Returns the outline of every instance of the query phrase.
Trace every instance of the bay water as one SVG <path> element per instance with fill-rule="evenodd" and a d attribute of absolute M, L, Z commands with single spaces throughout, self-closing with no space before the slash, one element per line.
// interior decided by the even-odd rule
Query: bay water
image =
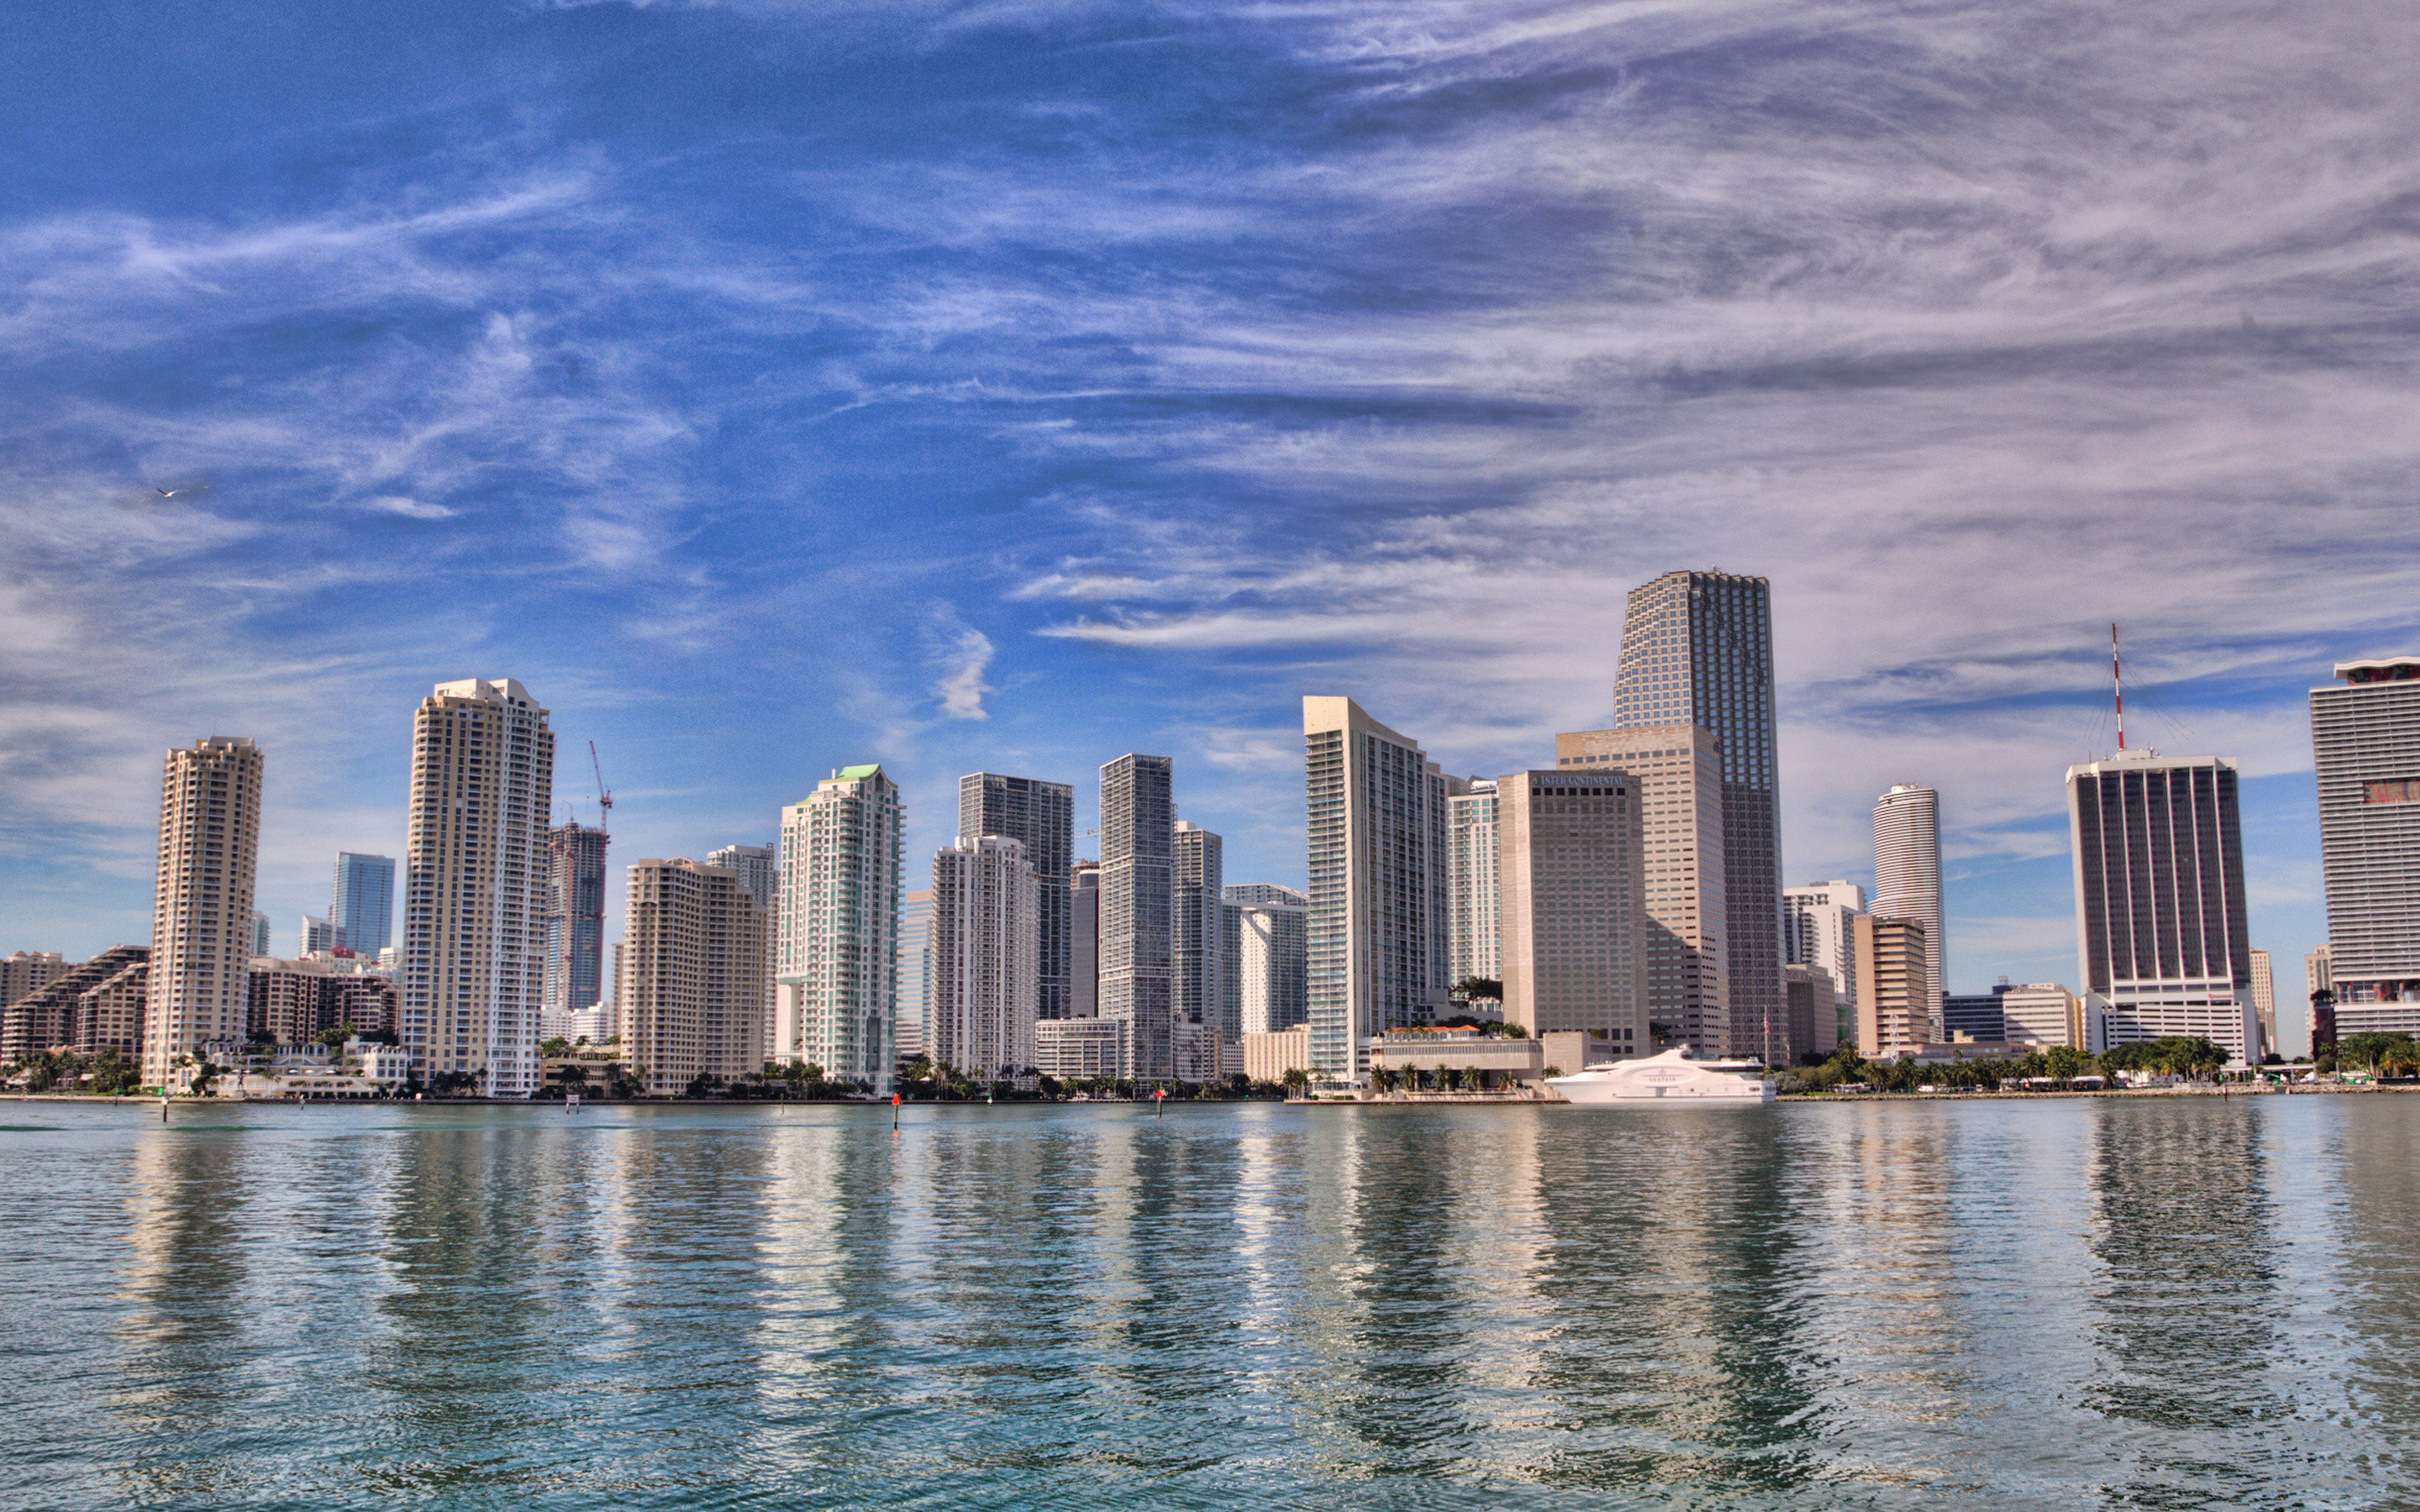
<path fill-rule="evenodd" d="M 0 1105 L 0 1501 L 8 1507 L 1917 1507 L 2420 1506 L 2420 1096 L 2376 1095 L 1828 1103 L 1741 1108 L 1000 1106 L 178 1106 L 16 1101 Z"/>

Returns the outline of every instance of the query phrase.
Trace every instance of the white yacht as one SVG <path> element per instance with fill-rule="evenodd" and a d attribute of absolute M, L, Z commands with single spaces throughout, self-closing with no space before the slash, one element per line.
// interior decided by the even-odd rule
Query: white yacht
<path fill-rule="evenodd" d="M 1689 1047 L 1682 1044 L 1652 1057 L 1590 1065 L 1577 1074 L 1548 1078 L 1546 1083 L 1570 1103 L 1577 1104 L 1642 1102 L 1772 1103 L 1776 1099 L 1776 1082 L 1761 1078 L 1755 1061 L 1704 1060 L 1688 1059 Z"/>

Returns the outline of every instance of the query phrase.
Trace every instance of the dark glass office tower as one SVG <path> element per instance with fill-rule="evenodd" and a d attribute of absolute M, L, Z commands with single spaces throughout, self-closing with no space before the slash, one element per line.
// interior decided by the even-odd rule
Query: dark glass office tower
<path fill-rule="evenodd" d="M 1782 992 L 1781 873 L 1769 580 L 1715 571 L 1671 572 L 1630 593 L 1616 686 L 1617 725 L 1626 728 L 1694 724 L 1715 736 L 1722 785 L 1726 946 L 1730 1051 L 1754 1055 L 1781 1041 L 1787 1012 Z"/>

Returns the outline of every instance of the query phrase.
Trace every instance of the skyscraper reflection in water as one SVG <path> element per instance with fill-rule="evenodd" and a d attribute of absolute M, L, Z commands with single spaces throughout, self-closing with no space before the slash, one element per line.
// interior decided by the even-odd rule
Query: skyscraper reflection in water
<path fill-rule="evenodd" d="M 11 1506 L 476 1505 L 675 1507 L 723 1504 L 1474 1506 L 1601 1508 L 1609 1502 L 1751 1507 L 2394 1504 L 2409 1485 L 2415 1257 L 2409 1221 L 2420 1139 L 2406 1099 L 2380 1096 L 1782 1105 L 1745 1110 L 1213 1105 L 910 1106 L 894 1134 L 885 1108 L 599 1106 L 577 1120 L 513 1107 L 194 1107 L 166 1128 L 106 1103 L 23 1104 L 0 1199 L 11 1254 L 0 1280 L 14 1351 L 0 1395 L 13 1435 L 0 1484 Z"/>

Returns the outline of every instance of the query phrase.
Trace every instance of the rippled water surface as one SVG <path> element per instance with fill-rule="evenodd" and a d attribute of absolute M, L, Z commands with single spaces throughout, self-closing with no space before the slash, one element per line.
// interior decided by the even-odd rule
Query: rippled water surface
<path fill-rule="evenodd" d="M 1648 1109 L 1178 1107 L 909 1108 L 899 1133 L 873 1108 L 181 1108 L 0 1103 L 0 1504 L 11 1506 L 2409 1506 L 2420 1504 L 2420 1246 L 2412 1240 L 2420 1096 L 2368 1096 Z"/>

